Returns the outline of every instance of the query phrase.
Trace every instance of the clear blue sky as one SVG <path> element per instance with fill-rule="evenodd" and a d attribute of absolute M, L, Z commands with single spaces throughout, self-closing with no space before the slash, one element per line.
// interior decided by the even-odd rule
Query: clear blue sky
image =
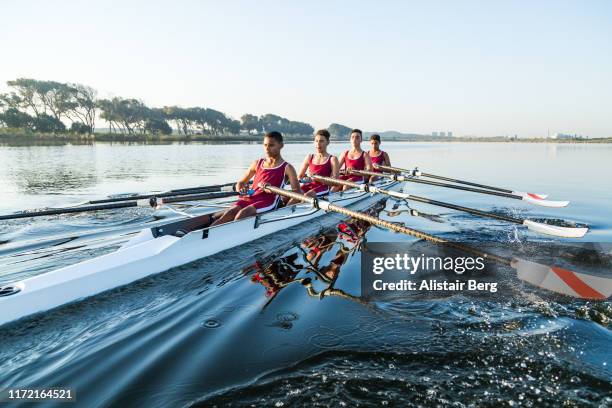
<path fill-rule="evenodd" d="M 545 136 L 547 131 L 584 134 L 593 137 L 612 136 L 612 1 L 381 1 L 364 4 L 354 1 L 299 2 L 295 1 L 98 1 L 51 1 L 5 0 L 0 3 L 0 90 L 4 91 L 6 80 L 22 77 L 84 83 L 98 89 L 102 96 L 137 97 L 152 106 L 175 105 L 212 107 L 237 118 L 244 113 L 274 113 L 325 128 L 331 121 L 369 130 L 396 130 L 421 133 L 452 130 L 456 135 L 494 135 Z"/>

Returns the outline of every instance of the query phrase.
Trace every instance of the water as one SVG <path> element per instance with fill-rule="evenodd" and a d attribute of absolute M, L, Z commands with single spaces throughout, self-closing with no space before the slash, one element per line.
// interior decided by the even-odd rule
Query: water
<path fill-rule="evenodd" d="M 355 222 L 348 222 L 353 235 L 339 233 L 340 216 L 333 216 L 169 271 L 81 302 L 0 328 L 0 387 L 70 387 L 76 391 L 78 406 L 243 406 L 337 405 L 446 406 L 608 406 L 612 403 L 611 302 L 591 302 L 574 299 L 530 286 L 505 269 L 499 274 L 500 292 L 491 296 L 458 294 L 368 302 L 359 298 L 360 242 L 411 242 L 415 240 Z M 118 193 L 156 191 L 231 181 L 239 177 L 250 162 L 261 155 L 261 145 L 213 145 L 205 144 L 135 145 L 99 144 L 90 145 L 38 146 L 0 146 L 0 213 L 74 203 Z M 573 203 L 563 210 L 528 206 L 519 202 L 428 186 L 407 185 L 406 192 L 514 216 L 571 220 L 591 225 L 586 241 L 612 243 L 610 145 L 386 143 L 382 146 L 397 167 L 419 167 L 426 172 L 549 194 L 551 199 L 569 199 Z M 27 277 L 111 251 L 140 229 L 178 216 L 167 209 L 156 213 L 140 208 L 97 213 L 0 222 L 0 283 Z M 391 216 L 392 200 L 372 209 L 381 217 L 448 238 L 472 243 L 499 242 L 517 250 L 529 241 L 554 246 L 555 240 L 495 221 L 483 221 L 472 216 L 420 204 L 412 206 L 432 217 Z M 310 144 L 287 144 L 282 152 L 297 168 Z M 331 151 L 338 154 L 348 146 L 334 143 Z M 313 243 L 323 249 L 317 257 L 311 252 Z"/>

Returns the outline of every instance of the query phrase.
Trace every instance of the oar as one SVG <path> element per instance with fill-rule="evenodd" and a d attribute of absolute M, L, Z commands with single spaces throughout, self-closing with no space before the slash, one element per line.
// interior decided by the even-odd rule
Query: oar
<path fill-rule="evenodd" d="M 226 184 L 205 186 L 188 188 L 170 190 L 155 194 L 144 194 L 127 196 L 88 201 L 83 204 L 103 204 L 117 202 L 137 200 L 146 199 L 154 197 L 167 197 L 181 195 L 206 193 L 217 192 L 233 192 L 235 187 L 235 183 L 228 183 Z"/>
<path fill-rule="evenodd" d="M 537 199 L 545 199 L 549 196 L 545 194 L 530 193 L 515 191 L 505 188 L 490 186 L 478 183 L 441 176 L 428 173 L 422 172 L 416 168 L 412 170 L 389 166 L 374 164 L 375 168 L 395 173 L 401 173 L 417 177 L 421 176 L 424 177 L 441 180 L 459 184 L 469 185 L 475 187 L 483 188 L 489 190 L 497 191 L 522 196 L 527 195 Z"/>
<path fill-rule="evenodd" d="M 479 249 L 448 240 L 414 229 L 383 220 L 365 213 L 351 210 L 344 207 L 338 206 L 317 197 L 312 197 L 278 188 L 266 183 L 260 186 L 266 191 L 309 204 L 314 208 L 337 213 L 367 222 L 392 231 L 450 247 L 509 266 L 515 269 L 519 278 L 536 285 L 556 292 L 584 299 L 604 300 L 612 296 L 612 279 L 583 274 L 556 267 L 518 259 L 512 259 L 485 252 Z"/>
<path fill-rule="evenodd" d="M 588 232 L 588 228 L 566 227 L 557 226 L 541 223 L 527 219 L 517 218 L 496 214 L 476 209 L 430 199 L 418 196 L 415 196 L 404 193 L 386 190 L 372 185 L 364 184 L 360 184 L 348 181 L 314 175 L 313 174 L 312 178 L 326 184 L 341 185 L 362 190 L 362 191 L 385 194 L 396 198 L 415 201 L 464 212 L 483 217 L 495 219 L 525 226 L 529 229 L 540 233 L 550 235 L 567 238 L 581 238 Z"/>
<path fill-rule="evenodd" d="M 212 192 L 214 193 L 193 194 L 189 195 L 173 196 L 163 198 L 151 197 L 148 199 L 142 199 L 130 201 L 124 201 L 116 203 L 64 208 L 60 209 L 38 210 L 27 210 L 17 213 L 12 214 L 0 215 L 0 220 L 5 220 L 27 218 L 52 215 L 56 215 L 72 213 L 77 213 L 133 207 L 151 207 L 156 208 L 164 204 L 189 201 L 193 201 L 223 198 L 239 194 L 235 192 Z"/>
<path fill-rule="evenodd" d="M 560 208 L 568 205 L 570 201 L 552 201 L 534 198 L 528 195 L 523 196 L 514 194 L 498 192 L 489 190 L 467 187 L 439 182 L 424 180 L 408 176 L 394 174 L 380 173 L 362 170 L 350 170 L 349 172 L 357 175 L 389 178 L 399 181 L 410 182 L 435 186 L 461 190 L 496 196 L 525 201 L 532 204 L 540 206 Z"/>

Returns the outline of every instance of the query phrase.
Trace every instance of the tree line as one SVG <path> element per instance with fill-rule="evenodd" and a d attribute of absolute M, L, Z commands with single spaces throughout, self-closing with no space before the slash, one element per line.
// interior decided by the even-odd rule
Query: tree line
<path fill-rule="evenodd" d="M 10 91 L 0 95 L 0 125 L 9 128 L 26 130 L 41 133 L 60 133 L 93 134 L 96 128 L 96 119 L 101 119 L 108 123 L 110 132 L 126 135 L 150 134 L 159 135 L 169 135 L 174 131 L 183 136 L 198 135 L 220 136 L 225 135 L 237 135 L 242 132 L 249 134 L 259 134 L 273 129 L 289 135 L 311 135 L 315 129 L 308 123 L 293 121 L 274 114 L 257 115 L 245 114 L 238 121 L 221 112 L 210 108 L 194 107 L 165 106 L 160 108 L 149 107 L 140 100 L 118 97 L 107 99 L 99 99 L 97 91 L 89 86 L 73 83 L 65 83 L 24 78 L 14 80 L 7 81 Z"/>

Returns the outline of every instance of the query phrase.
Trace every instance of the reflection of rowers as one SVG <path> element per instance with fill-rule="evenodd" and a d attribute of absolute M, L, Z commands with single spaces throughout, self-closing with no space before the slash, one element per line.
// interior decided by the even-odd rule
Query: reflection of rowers
<path fill-rule="evenodd" d="M 371 224 L 359 220 L 351 219 L 341 223 L 335 228 L 326 231 L 312 238 L 305 239 L 300 246 L 303 254 L 302 259 L 298 258 L 298 253 L 292 253 L 283 257 L 276 257 L 272 260 L 264 263 L 258 262 L 242 271 L 246 274 L 255 269 L 250 278 L 251 282 L 261 284 L 265 289 L 265 296 L 269 298 L 266 307 L 282 289 L 294 282 L 298 282 L 307 287 L 309 295 L 321 297 L 333 293 L 340 296 L 343 292 L 334 288 L 335 282 L 339 275 L 341 268 L 346 262 L 350 254 L 359 249 L 362 239 L 370 228 Z M 326 287 L 319 292 L 316 291 L 314 281 L 310 276 L 297 278 L 300 272 L 313 272 L 318 280 Z M 329 263 L 323 266 L 319 265 L 324 254 L 336 247 L 339 248 Z M 385 205 L 380 203 L 366 212 L 371 215 L 378 215 Z M 347 294 L 342 295 L 346 298 L 351 296 Z M 301 261 L 305 261 L 305 265 Z"/>
<path fill-rule="evenodd" d="M 265 294 L 266 297 L 274 297 L 279 291 L 290 283 L 294 281 L 296 276 L 304 266 L 295 263 L 299 254 L 293 254 L 271 262 L 265 265 L 261 265 L 257 262 L 254 266 L 256 271 L 251 277 L 251 281 L 255 283 L 259 283 L 264 286 L 266 291 Z"/>
<path fill-rule="evenodd" d="M 338 224 L 337 229 L 320 235 L 313 239 L 308 239 L 303 242 L 302 246 L 305 250 L 305 257 L 314 269 L 319 278 L 328 283 L 333 283 L 338 276 L 342 265 L 344 265 L 348 257 L 351 252 L 358 249 L 363 237 L 371 227 L 371 224 L 359 220 L 352 219 Z M 339 248 L 327 266 L 318 266 L 323 254 L 331 250 L 337 243 Z M 378 215 L 384 206 L 377 206 L 365 212 L 371 215 Z"/>

